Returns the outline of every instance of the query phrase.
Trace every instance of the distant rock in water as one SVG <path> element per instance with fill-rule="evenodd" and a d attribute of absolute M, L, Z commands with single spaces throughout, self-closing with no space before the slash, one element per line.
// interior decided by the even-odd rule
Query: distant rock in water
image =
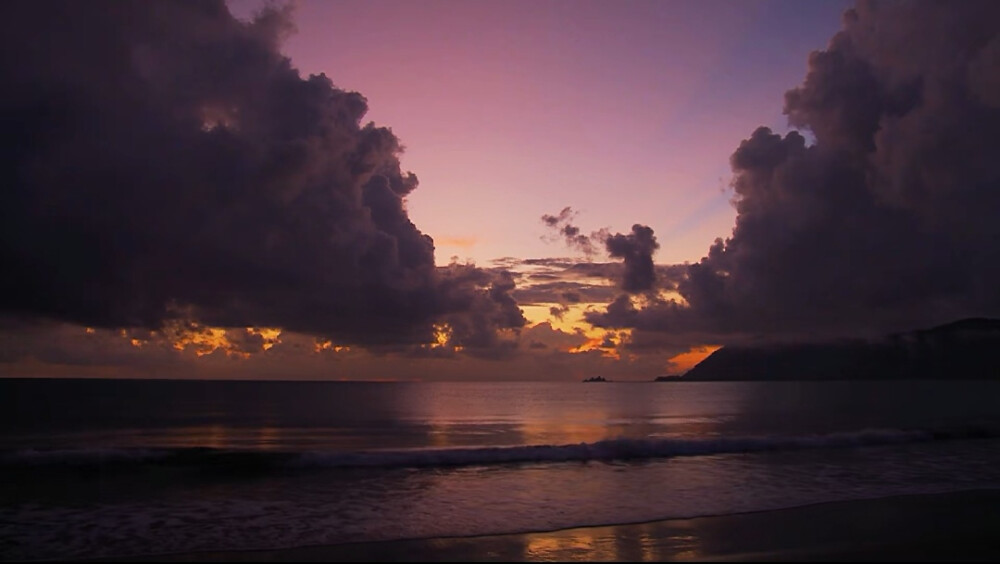
<path fill-rule="evenodd" d="M 584 383 L 593 382 L 607 382 L 609 381 L 600 376 L 597 376 L 589 378 L 583 380 Z"/>
<path fill-rule="evenodd" d="M 683 375 L 678 374 L 676 375 L 669 375 L 659 376 L 654 379 L 655 382 L 661 382 L 680 381 L 683 379 Z"/>
<path fill-rule="evenodd" d="M 896 379 L 979 380 L 1000 380 L 1000 320 L 975 318 L 955 322 L 930 329 L 891 335 L 878 340 L 849 340 L 821 343 L 781 344 L 754 347 L 730 346 L 719 349 L 685 374 L 679 381 L 758 380 L 892 380 Z"/>

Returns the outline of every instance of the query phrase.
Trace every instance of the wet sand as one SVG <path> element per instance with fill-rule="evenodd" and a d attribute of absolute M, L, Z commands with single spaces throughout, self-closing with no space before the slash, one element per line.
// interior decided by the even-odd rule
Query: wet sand
<path fill-rule="evenodd" d="M 623 525 L 576 528 L 556 531 L 455 538 L 437 538 L 251 551 L 202 552 L 141 557 L 145 561 L 224 561 L 259 562 L 318 561 L 667 561 L 671 560 L 778 561 L 876 560 L 881 561 L 1000 561 L 1000 489 L 962 492 L 829 503 L 779 510 Z"/>

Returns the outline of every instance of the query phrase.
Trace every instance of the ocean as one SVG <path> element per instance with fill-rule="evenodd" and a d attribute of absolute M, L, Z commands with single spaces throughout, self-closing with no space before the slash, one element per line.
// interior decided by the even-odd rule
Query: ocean
<path fill-rule="evenodd" d="M 324 545 L 354 542 L 526 532 L 777 509 L 824 502 L 1000 487 L 1000 382 L 932 381 L 891 382 L 429 383 L 64 380 L 0 380 L 0 560 L 83 558 Z"/>

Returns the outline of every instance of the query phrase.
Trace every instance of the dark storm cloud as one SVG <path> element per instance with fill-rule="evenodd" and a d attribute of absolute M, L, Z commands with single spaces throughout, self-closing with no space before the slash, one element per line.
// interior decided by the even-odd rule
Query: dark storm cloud
<path fill-rule="evenodd" d="M 653 253 L 660 247 L 650 227 L 635 224 L 630 234 L 616 234 L 608 237 L 605 242 L 606 248 L 611 257 L 624 259 L 624 271 L 621 284 L 623 289 L 628 292 L 640 292 L 652 289 L 656 279 L 656 274 L 652 258 Z"/>
<path fill-rule="evenodd" d="M 0 260 L 8 274 L 0 285 L 0 309 L 8 314 L 50 318 L 101 327 L 157 327 L 173 317 L 226 326 L 273 326 L 360 343 L 422 342 L 431 338 L 431 324 L 444 319 L 456 322 L 455 337 L 473 347 L 490 345 L 489 330 L 520 327 L 524 322 L 510 296 L 511 276 L 472 269 L 437 272 L 433 242 L 409 220 L 402 199 L 417 186 L 417 177 L 400 169 L 401 144 L 389 129 L 361 122 L 368 108 L 363 95 L 338 89 L 325 75 L 303 78 L 277 48 L 291 27 L 287 10 L 270 8 L 249 24 L 233 19 L 223 2 L 8 2 L 0 28 L 0 71 L 5 93 L 0 99 L 2 191 Z"/>
<path fill-rule="evenodd" d="M 525 324 L 525 319 L 512 294 L 515 287 L 513 276 L 507 272 L 491 272 L 471 266 L 452 266 L 442 277 L 442 294 L 452 300 L 447 309 L 452 312 L 442 317 L 450 327 L 449 345 L 463 347 L 469 354 L 486 358 L 503 358 L 512 353 L 518 343 L 500 336 L 503 330 L 522 328 Z"/>
<path fill-rule="evenodd" d="M 913 2 L 863 2 L 845 14 L 843 28 L 824 51 L 812 53 L 804 84 L 786 93 L 785 110 L 791 124 L 814 134 L 812 146 L 797 131 L 782 136 L 762 127 L 740 144 L 731 159 L 738 216 L 731 238 L 717 241 L 699 263 L 691 265 L 677 288 L 688 304 L 656 301 L 638 309 L 625 297 L 611 304 L 605 314 L 590 316 L 597 325 L 674 333 L 796 335 L 870 332 L 917 327 L 967 316 L 1000 313 L 1000 165 L 1000 2 Z"/>

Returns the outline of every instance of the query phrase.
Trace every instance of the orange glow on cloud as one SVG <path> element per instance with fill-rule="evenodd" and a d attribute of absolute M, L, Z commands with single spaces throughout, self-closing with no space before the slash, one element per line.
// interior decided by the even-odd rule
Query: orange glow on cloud
<path fill-rule="evenodd" d="M 259 328 L 247 327 L 246 330 L 248 334 L 261 336 L 263 340 L 262 348 L 266 351 L 273 347 L 276 344 L 280 344 L 280 340 L 281 330 L 277 328 Z"/>
<path fill-rule="evenodd" d="M 174 349 L 180 351 L 192 349 L 196 356 L 200 357 L 208 355 L 220 350 L 230 357 L 248 358 L 254 353 L 268 350 L 281 342 L 281 329 L 248 327 L 242 328 L 229 328 L 202 326 L 195 323 L 176 322 L 169 325 L 162 334 Z M 122 337 L 129 338 L 132 345 L 138 348 L 149 342 L 149 338 L 145 339 L 130 337 L 123 332 Z M 244 335 L 260 338 L 246 343 Z M 261 347 L 254 351 L 256 346 Z M 158 335 L 155 331 L 152 335 Z"/>
<path fill-rule="evenodd" d="M 192 348 L 197 356 L 201 357 L 212 353 L 219 349 L 228 351 L 233 346 L 227 337 L 225 329 L 214 327 L 205 327 L 193 330 L 179 331 L 176 340 L 173 341 L 173 346 L 176 350 L 183 351 L 190 347 Z"/>
<path fill-rule="evenodd" d="M 554 327 L 557 325 L 564 325 L 560 320 L 551 318 L 548 304 L 540 305 L 533 304 L 531 305 L 526 305 L 518 304 L 529 325 L 536 325 L 540 323 L 547 322 L 552 323 Z"/>
<path fill-rule="evenodd" d="M 693 346 L 689 351 L 676 355 L 668 360 L 669 367 L 676 373 L 683 373 L 692 368 L 720 348 L 722 347 L 718 345 Z"/>
<path fill-rule="evenodd" d="M 556 317 L 550 312 L 549 307 L 561 305 L 554 303 L 539 303 L 520 307 L 530 327 L 536 327 L 543 324 L 548 324 L 553 331 L 585 338 L 584 342 L 578 345 L 569 347 L 563 350 L 573 354 L 586 353 L 594 351 L 600 352 L 603 357 L 621 360 L 621 354 L 618 350 L 619 346 L 630 337 L 631 333 L 628 329 L 615 332 L 610 332 L 605 329 L 594 327 L 584 320 L 584 313 L 589 309 L 602 307 L 606 304 L 599 303 L 583 303 L 569 304 L 561 317 Z M 606 341 L 613 343 L 613 347 L 606 347 Z"/>
<path fill-rule="evenodd" d="M 450 342 L 452 335 L 452 328 L 446 323 L 442 323 L 433 325 L 435 341 L 436 342 L 431 344 L 431 348 L 440 348 L 445 346 Z"/>
<path fill-rule="evenodd" d="M 612 348 L 610 349 L 601 347 L 605 340 L 602 338 L 590 338 L 587 342 L 577 347 L 570 349 L 569 352 L 573 354 L 587 353 L 593 351 L 598 351 L 605 357 L 620 360 L 620 355 L 617 349 Z"/>
<path fill-rule="evenodd" d="M 603 335 L 603 331 L 594 328 L 584 320 L 583 314 L 590 308 L 603 308 L 607 304 L 599 303 L 583 303 L 569 304 L 564 314 L 560 317 L 554 316 L 550 311 L 551 307 L 561 305 L 556 303 L 537 303 L 539 304 L 519 305 L 529 325 L 534 325 L 547 322 L 551 324 L 553 328 L 572 333 L 578 330 L 582 330 L 590 336 Z"/>
<path fill-rule="evenodd" d="M 615 332 L 610 332 L 601 329 L 591 328 L 587 334 L 588 338 L 586 342 L 579 346 L 568 351 L 575 354 L 591 352 L 592 351 L 599 351 L 603 357 L 621 360 L 622 358 L 619 348 L 630 336 L 630 330 L 622 330 Z M 592 336 L 599 332 L 599 336 Z"/>
<path fill-rule="evenodd" d="M 331 351 L 335 353 L 348 352 L 352 349 L 345 345 L 334 345 L 331 340 L 327 339 L 328 340 L 316 340 L 314 344 L 314 353 L 321 353 L 325 351 Z"/>

